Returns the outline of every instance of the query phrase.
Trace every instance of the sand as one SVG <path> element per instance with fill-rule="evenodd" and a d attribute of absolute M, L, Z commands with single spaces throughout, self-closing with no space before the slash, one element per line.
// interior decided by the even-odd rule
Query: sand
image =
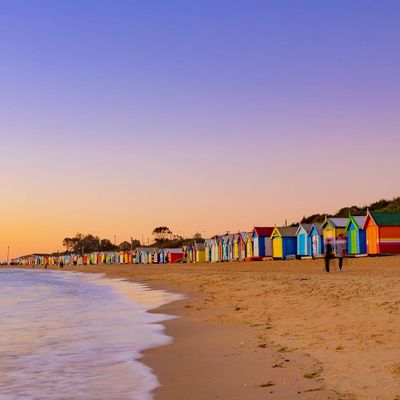
<path fill-rule="evenodd" d="M 154 312 L 164 312 L 183 317 L 166 323 L 167 333 L 176 339 L 172 345 L 145 352 L 143 361 L 154 369 L 162 385 L 154 394 L 158 400 L 205 399 L 360 399 L 392 400 L 400 399 L 400 257 L 345 259 L 344 272 L 339 272 L 334 261 L 331 274 L 324 273 L 323 260 L 271 261 L 248 263 L 224 263 L 218 264 L 97 266 L 73 268 L 65 268 L 83 271 L 104 272 L 111 277 L 122 277 L 188 295 L 186 299 L 162 307 Z"/>

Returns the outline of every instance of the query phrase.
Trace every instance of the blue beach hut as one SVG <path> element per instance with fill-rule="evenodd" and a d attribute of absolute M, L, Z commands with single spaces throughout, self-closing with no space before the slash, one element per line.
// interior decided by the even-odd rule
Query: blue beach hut
<path fill-rule="evenodd" d="M 354 216 L 350 215 L 346 228 L 348 239 L 348 253 L 353 255 L 360 254 L 367 254 L 366 231 L 362 229 L 366 218 L 366 216 Z"/>
<path fill-rule="evenodd" d="M 311 224 L 300 224 L 296 234 L 297 238 L 297 255 L 301 257 L 307 257 L 311 256 L 311 248 L 309 238 L 309 234 L 311 230 L 312 226 Z"/>
<path fill-rule="evenodd" d="M 253 243 L 253 257 L 272 257 L 272 251 L 270 237 L 274 229 L 273 227 L 254 227 L 253 229 L 251 238 Z"/>
<path fill-rule="evenodd" d="M 317 257 L 324 254 L 324 244 L 322 228 L 322 223 L 314 223 L 311 227 L 308 237 L 310 251 L 310 255 L 313 257 Z"/>
<path fill-rule="evenodd" d="M 270 238 L 272 243 L 272 255 L 274 259 L 285 259 L 295 257 L 297 253 L 297 234 L 298 226 L 294 227 L 275 227 L 272 233 Z"/>

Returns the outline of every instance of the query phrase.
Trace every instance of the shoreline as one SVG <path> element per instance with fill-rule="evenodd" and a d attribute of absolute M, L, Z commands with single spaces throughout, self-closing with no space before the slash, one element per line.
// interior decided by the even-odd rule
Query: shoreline
<path fill-rule="evenodd" d="M 363 258 L 346 260 L 343 273 L 338 272 L 334 262 L 331 275 L 323 272 L 323 260 L 210 264 L 135 265 L 68 267 L 64 270 L 101 273 L 111 278 L 121 278 L 145 284 L 151 288 L 187 295 L 186 299 L 172 302 L 150 311 L 181 317 L 163 322 L 167 333 L 175 341 L 167 346 L 146 350 L 141 361 L 152 368 L 162 386 L 153 393 L 155 400 L 190 399 L 298 399 L 367 399 L 392 400 L 399 394 L 400 370 L 400 351 L 396 348 L 400 335 L 400 256 L 380 258 Z"/>

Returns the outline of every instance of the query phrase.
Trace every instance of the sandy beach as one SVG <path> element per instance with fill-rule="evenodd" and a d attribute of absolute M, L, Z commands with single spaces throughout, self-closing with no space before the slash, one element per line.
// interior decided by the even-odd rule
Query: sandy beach
<path fill-rule="evenodd" d="M 181 399 L 365 399 L 394 400 L 400 398 L 400 257 L 372 258 L 346 259 L 343 273 L 338 271 L 335 261 L 330 275 L 323 271 L 323 260 L 284 261 L 269 261 L 249 263 L 101 266 L 65 268 L 85 272 L 102 272 L 109 276 L 147 283 L 150 287 L 183 293 L 187 296 L 185 300 L 172 303 L 154 311 L 176 315 L 182 318 L 166 322 L 167 333 L 175 338 L 173 345 L 146 351 L 143 361 L 154 369 L 162 385 L 155 395 L 158 400 Z"/>

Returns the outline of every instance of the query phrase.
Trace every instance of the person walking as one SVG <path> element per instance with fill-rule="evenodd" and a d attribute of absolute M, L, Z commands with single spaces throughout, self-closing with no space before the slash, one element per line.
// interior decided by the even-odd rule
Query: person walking
<path fill-rule="evenodd" d="M 325 268 L 327 273 L 331 272 L 330 271 L 330 260 L 332 257 L 332 245 L 330 239 L 328 239 L 326 243 L 325 250 Z"/>
<path fill-rule="evenodd" d="M 339 263 L 339 270 L 342 271 L 343 264 L 343 260 L 346 250 L 346 241 L 342 234 L 341 233 L 338 237 L 338 239 L 336 245 L 336 253 Z"/>

